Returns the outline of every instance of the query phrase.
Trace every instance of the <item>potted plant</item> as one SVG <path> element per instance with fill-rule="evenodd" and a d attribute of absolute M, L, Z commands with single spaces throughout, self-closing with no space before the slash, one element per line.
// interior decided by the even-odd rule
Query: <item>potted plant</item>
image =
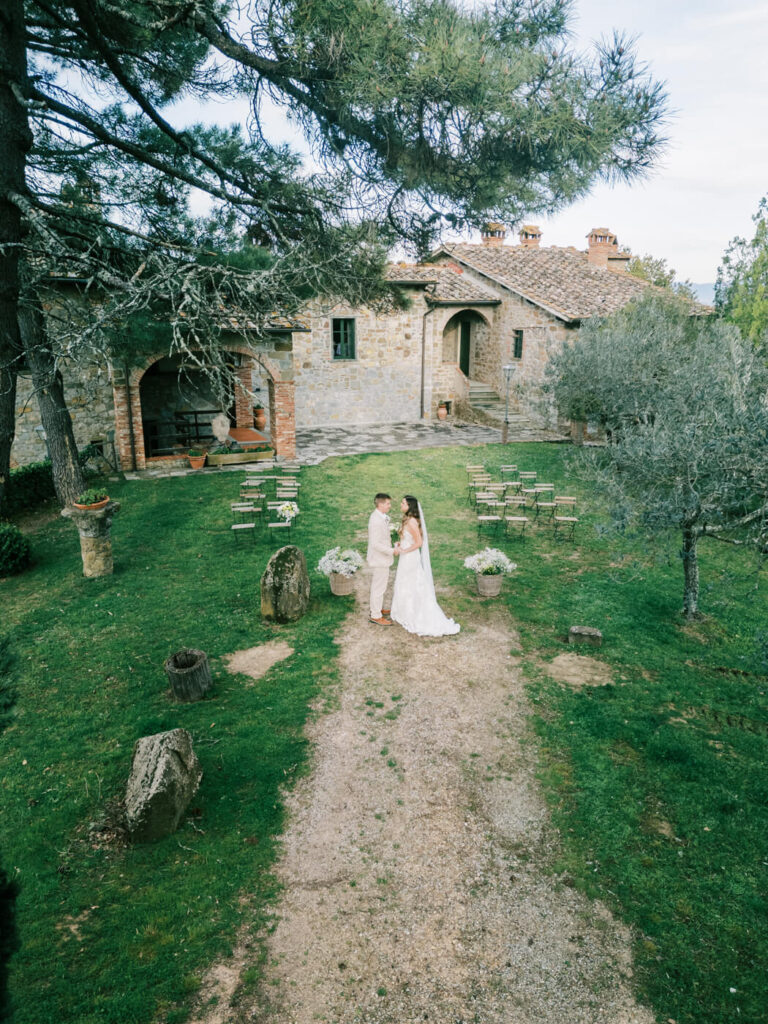
<path fill-rule="evenodd" d="M 499 596 L 502 584 L 503 576 L 514 571 L 518 567 L 500 550 L 487 547 L 482 551 L 465 559 L 464 566 L 475 573 L 478 595 L 485 597 Z"/>
<path fill-rule="evenodd" d="M 440 420 L 445 420 L 447 416 L 447 405 L 445 401 L 438 402 L 437 411 L 437 415 Z"/>
<path fill-rule="evenodd" d="M 204 465 L 206 460 L 206 453 L 202 449 L 189 449 L 187 454 L 190 466 L 192 469 L 197 470 L 201 469 Z"/>
<path fill-rule="evenodd" d="M 354 590 L 354 576 L 363 564 L 363 558 L 356 550 L 352 549 L 341 550 L 340 546 L 328 550 L 320 560 L 316 570 L 329 578 L 331 591 L 334 595 L 341 596 L 352 594 Z"/>
<path fill-rule="evenodd" d="M 77 499 L 72 505 L 81 510 L 97 510 L 105 507 L 109 501 L 109 494 L 102 488 L 90 488 L 80 494 Z"/>
<path fill-rule="evenodd" d="M 266 415 L 264 407 L 262 404 L 257 402 L 253 407 L 254 425 L 257 430 L 262 431 L 266 424 Z"/>

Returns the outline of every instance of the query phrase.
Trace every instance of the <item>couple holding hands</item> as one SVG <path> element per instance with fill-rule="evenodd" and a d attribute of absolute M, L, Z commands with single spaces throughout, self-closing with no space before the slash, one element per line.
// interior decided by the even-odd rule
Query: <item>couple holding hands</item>
<path fill-rule="evenodd" d="M 430 561 L 428 535 L 423 511 L 417 499 L 411 495 L 406 495 L 401 502 L 402 521 L 398 530 L 398 540 L 393 548 L 391 541 L 392 528 L 389 514 L 392 502 L 389 494 L 379 493 L 374 498 L 375 507 L 369 519 L 367 561 L 372 570 L 370 598 L 370 621 L 378 625 L 387 626 L 397 623 L 410 632 L 420 636 L 435 637 L 459 633 L 460 626 L 445 615 L 437 603 Z M 390 610 L 382 606 L 389 579 L 389 571 L 396 554 L 399 558 Z"/>

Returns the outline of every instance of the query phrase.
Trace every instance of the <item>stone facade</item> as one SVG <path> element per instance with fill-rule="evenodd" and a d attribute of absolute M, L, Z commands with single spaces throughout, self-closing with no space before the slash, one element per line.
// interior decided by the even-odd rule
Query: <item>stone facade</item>
<path fill-rule="evenodd" d="M 548 427 L 555 427 L 555 412 L 542 387 L 550 356 L 575 336 L 582 319 L 611 312 L 640 296 L 649 285 L 618 270 L 626 255 L 618 251 L 616 238 L 606 229 L 593 229 L 588 252 L 539 245 L 541 234 L 536 226 L 525 226 L 519 246 L 504 245 L 504 231 L 497 224 L 480 245 L 456 245 L 439 250 L 428 265 L 391 264 L 388 274 L 409 300 L 408 307 L 383 314 L 313 301 L 304 312 L 301 326 L 278 328 L 265 339 L 253 339 L 246 331 L 222 337 L 222 348 L 236 355 L 234 403 L 226 412 L 237 427 L 252 427 L 254 402 L 264 405 L 267 416 L 266 430 L 279 457 L 294 458 L 296 427 L 407 422 L 435 418 L 438 402 L 450 401 L 456 414 L 468 413 L 471 382 L 482 384 L 505 397 L 504 365 L 516 366 L 509 395 L 510 409 Z M 216 400 L 203 379 L 186 397 L 163 371 L 164 353 L 158 353 L 137 367 L 66 373 L 68 401 L 79 446 L 104 437 L 113 428 L 120 467 L 143 469 L 150 465 L 186 458 L 180 451 L 153 456 L 145 450 L 145 421 L 191 409 L 216 409 Z M 44 444 L 34 427 L 40 424 L 36 406 L 22 379 L 13 457 L 18 464 L 43 457 Z"/>
<path fill-rule="evenodd" d="M 371 310 L 329 307 L 316 303 L 309 310 L 310 332 L 293 334 L 296 395 L 296 422 L 301 427 L 330 424 L 406 422 L 420 419 L 421 357 L 425 313 L 429 312 L 422 292 L 408 288 L 407 293 L 412 302 L 410 309 L 377 316 Z M 354 319 L 355 345 L 354 359 L 338 359 L 333 356 L 332 324 L 335 318 Z"/>
<path fill-rule="evenodd" d="M 95 440 L 106 442 L 108 432 L 115 429 L 115 421 L 112 389 L 108 371 L 87 367 L 75 372 L 72 366 L 65 365 L 62 369 L 65 396 L 72 420 L 75 439 L 78 447 L 83 447 Z M 38 406 L 34 393 L 34 387 L 30 377 L 21 372 L 17 387 L 16 420 L 15 436 L 11 452 L 12 466 L 23 465 L 44 459 L 47 451 L 45 442 L 40 432 L 36 430 L 41 424 Z M 106 454 L 111 458 L 111 451 L 107 450 Z"/>

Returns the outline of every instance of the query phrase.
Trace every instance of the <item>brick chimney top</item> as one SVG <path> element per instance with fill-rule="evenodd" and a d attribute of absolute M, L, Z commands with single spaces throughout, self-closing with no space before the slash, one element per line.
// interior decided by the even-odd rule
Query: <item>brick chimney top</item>
<path fill-rule="evenodd" d="M 489 222 L 481 232 L 482 244 L 492 246 L 502 246 L 506 237 L 506 228 L 502 223 L 496 222 Z"/>
<path fill-rule="evenodd" d="M 588 250 L 587 254 L 589 262 L 607 268 L 609 259 L 618 256 L 618 238 L 607 228 L 599 227 L 592 229 L 587 236 L 588 242 Z"/>
<path fill-rule="evenodd" d="M 542 235 L 541 229 L 537 225 L 523 224 L 519 233 L 520 244 L 525 247 L 535 248 L 539 246 Z"/>

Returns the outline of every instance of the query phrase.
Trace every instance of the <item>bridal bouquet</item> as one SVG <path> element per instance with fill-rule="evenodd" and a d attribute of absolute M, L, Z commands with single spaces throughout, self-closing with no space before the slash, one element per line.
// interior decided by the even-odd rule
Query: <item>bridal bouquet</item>
<path fill-rule="evenodd" d="M 513 562 L 500 550 L 486 547 L 484 550 L 466 558 L 464 562 L 464 566 L 479 575 L 487 576 L 507 574 L 513 572 L 518 566 Z"/>
<path fill-rule="evenodd" d="M 341 550 L 340 546 L 328 550 L 320 560 L 316 570 L 326 576 L 337 574 L 347 577 L 352 577 L 363 564 L 363 558 L 356 550 L 352 549 Z"/>
<path fill-rule="evenodd" d="M 299 508 L 296 502 L 286 501 L 279 506 L 276 511 L 278 517 L 286 521 L 290 522 L 293 518 L 299 514 Z"/>

